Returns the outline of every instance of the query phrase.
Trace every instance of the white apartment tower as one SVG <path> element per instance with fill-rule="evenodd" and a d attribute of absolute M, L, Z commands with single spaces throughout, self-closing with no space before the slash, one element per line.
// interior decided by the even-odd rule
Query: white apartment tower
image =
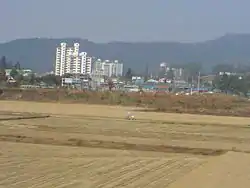
<path fill-rule="evenodd" d="M 73 60 L 73 48 L 70 47 L 66 49 L 66 59 L 64 71 L 64 75 L 66 73 L 71 73 L 71 69 Z"/>
<path fill-rule="evenodd" d="M 73 54 L 73 60 L 71 68 L 71 72 L 72 74 L 76 74 L 81 73 L 81 64 L 79 54 L 79 47 L 80 47 L 79 43 L 74 43 Z"/>
<path fill-rule="evenodd" d="M 118 77 L 122 76 L 123 74 L 123 63 L 119 63 L 118 59 L 117 61 L 116 59 L 113 64 L 113 74 Z"/>
<path fill-rule="evenodd" d="M 91 57 L 87 57 L 87 53 L 85 52 L 83 52 L 79 54 L 81 61 L 81 74 L 91 74 L 92 72 L 92 59 Z"/>
<path fill-rule="evenodd" d="M 55 75 L 61 75 L 65 74 L 65 70 L 66 56 L 66 43 L 62 43 L 61 42 L 60 47 L 59 46 L 56 50 L 56 56 L 55 71 Z"/>
<path fill-rule="evenodd" d="M 92 57 L 87 57 L 86 62 L 86 73 L 84 74 L 91 74 L 92 72 Z"/>
<path fill-rule="evenodd" d="M 67 44 L 65 43 L 61 43 L 59 47 L 56 50 L 56 54 L 55 71 L 55 75 L 57 75 L 61 76 L 68 73 L 73 74 L 91 74 L 92 65 L 91 67 L 92 62 L 90 57 L 87 57 L 87 53 L 85 52 L 79 53 L 80 49 L 79 50 L 80 46 L 79 43 L 74 43 L 73 47 L 67 47 Z"/>

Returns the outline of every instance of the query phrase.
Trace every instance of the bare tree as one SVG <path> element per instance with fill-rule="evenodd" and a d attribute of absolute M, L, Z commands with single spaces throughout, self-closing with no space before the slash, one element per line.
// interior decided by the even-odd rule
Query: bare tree
<path fill-rule="evenodd" d="M 111 91 L 114 86 L 114 84 L 112 80 L 110 79 L 109 78 L 108 83 L 109 91 Z"/>

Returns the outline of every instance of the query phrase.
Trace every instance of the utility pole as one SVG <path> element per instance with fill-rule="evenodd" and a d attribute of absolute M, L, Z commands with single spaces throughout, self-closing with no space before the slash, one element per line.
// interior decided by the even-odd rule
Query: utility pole
<path fill-rule="evenodd" d="M 149 72 L 148 68 L 148 64 L 146 64 L 145 75 L 144 76 L 144 80 L 147 81 Z"/>
<path fill-rule="evenodd" d="M 200 92 L 200 71 L 198 74 L 198 89 L 197 87 L 199 94 Z"/>
<path fill-rule="evenodd" d="M 192 96 L 193 92 L 193 75 L 191 78 L 191 93 L 190 93 Z"/>

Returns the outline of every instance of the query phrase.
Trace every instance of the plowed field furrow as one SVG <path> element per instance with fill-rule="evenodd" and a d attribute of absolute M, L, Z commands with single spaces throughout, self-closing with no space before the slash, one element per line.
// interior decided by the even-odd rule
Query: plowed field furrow
<path fill-rule="evenodd" d="M 106 167 L 111 165 L 111 164 L 110 160 L 102 159 L 96 160 L 96 163 L 92 166 L 87 169 L 86 170 L 84 173 L 86 176 L 90 177 L 94 174 L 95 174 L 98 169 L 106 168 Z"/>
<path fill-rule="evenodd" d="M 12 175 L 19 174 L 17 173 L 23 174 L 29 169 L 31 170 L 36 168 L 36 167 L 40 165 L 39 163 L 32 163 L 32 162 L 28 164 L 24 165 L 20 161 L 21 166 L 12 166 L 12 165 L 8 168 L 9 167 L 2 168 L 1 167 L 0 172 L 2 172 L 3 176 L 1 176 L 1 180 L 0 181 L 5 180 L 6 180 L 12 176 Z M 48 165 L 44 165 L 45 168 Z"/>
<path fill-rule="evenodd" d="M 101 177 L 108 174 L 109 173 L 121 168 L 125 166 L 128 166 L 133 165 L 139 162 L 140 160 L 141 159 L 138 159 L 134 160 L 122 161 L 115 160 L 114 163 L 111 164 L 107 167 L 103 169 L 102 168 L 96 169 L 96 171 L 89 176 L 93 179 L 94 179 L 98 177 Z"/>
<path fill-rule="evenodd" d="M 153 167 L 152 169 L 148 169 L 140 175 L 133 178 L 126 183 L 125 181 L 124 184 L 126 184 L 126 187 L 129 188 L 143 187 L 148 183 L 146 182 L 153 181 L 149 178 L 153 178 L 151 177 L 155 175 L 154 174 L 160 171 L 160 173 L 164 171 L 164 169 L 168 167 L 176 161 L 171 160 L 167 160 L 169 161 L 166 161 L 159 166 Z M 164 173 L 163 174 L 164 176 Z M 134 181 L 131 181 L 132 180 Z"/>
<path fill-rule="evenodd" d="M 96 173 L 98 172 L 98 170 L 106 169 L 116 162 L 116 160 L 115 159 L 103 158 L 96 158 L 96 161 L 101 161 L 101 165 L 93 171 L 90 172 L 92 173 L 94 173 L 90 175 L 92 175 Z"/>
<path fill-rule="evenodd" d="M 168 169 L 170 171 L 164 171 L 166 172 L 164 176 L 160 174 L 158 174 L 160 175 L 148 184 L 144 186 L 146 187 L 145 188 L 157 187 L 158 188 L 164 188 L 168 186 L 171 182 L 175 181 L 180 178 L 183 174 L 187 173 L 192 170 L 196 168 L 196 165 L 190 161 L 183 161 L 176 165 L 175 165 Z"/>
<path fill-rule="evenodd" d="M 60 183 L 62 184 L 60 185 L 56 185 L 56 188 L 90 188 L 91 183 L 86 183 L 86 180 L 80 180 L 82 181 L 78 180 L 69 180 L 65 182 Z M 48 188 L 43 186 L 41 187 L 38 188 Z"/>
<path fill-rule="evenodd" d="M 159 173 L 158 178 L 156 175 L 148 184 L 144 185 L 145 187 L 149 188 L 153 187 L 157 187 L 159 185 L 154 186 L 155 183 L 159 184 L 160 185 L 161 185 L 163 180 L 176 178 L 177 180 L 177 177 L 170 178 L 168 175 L 170 174 L 174 174 L 176 173 L 175 170 L 176 168 L 180 168 L 180 167 L 184 168 L 186 166 L 184 165 L 189 165 L 189 163 L 184 161 L 175 161 L 171 166 L 167 166 L 164 170 L 164 171 L 165 172 Z"/>
<path fill-rule="evenodd" d="M 25 169 L 25 172 L 19 173 L 17 176 L 13 176 L 6 179 L 1 182 L 1 184 L 12 184 L 13 186 L 16 185 L 16 186 L 20 184 L 25 183 L 25 181 L 20 181 L 22 180 L 29 179 L 29 181 L 34 180 L 36 180 L 36 185 L 39 185 L 39 183 L 41 179 L 43 185 L 44 181 L 44 178 L 47 178 L 48 181 L 51 180 L 58 178 L 53 176 L 57 176 L 59 177 L 61 176 L 60 173 L 58 175 L 58 172 L 64 172 L 67 171 L 68 167 L 69 166 L 61 165 L 57 165 L 49 166 L 48 163 L 44 163 L 47 164 L 47 167 L 40 168 L 44 170 L 39 170 L 39 167 L 36 168 L 37 171 L 38 169 L 38 173 L 35 174 L 35 178 L 33 173 L 32 175 L 30 172 L 30 171 L 34 171 L 36 169 Z M 87 167 L 94 163 L 93 161 L 89 163 L 88 162 Z M 73 166 L 78 167 L 79 167 L 78 163 Z M 49 175 L 51 178 L 46 177 Z"/>
<path fill-rule="evenodd" d="M 30 181 L 34 179 L 38 179 L 42 175 L 38 176 L 30 173 L 28 169 L 25 169 L 25 172 L 20 172 L 15 175 L 16 176 L 11 176 L 3 180 L 2 181 L 1 183 L 6 185 L 11 184 L 12 186 L 21 184 L 21 183 L 25 182 L 25 180 L 29 179 Z M 46 169 L 46 174 L 53 174 L 53 173 L 55 170 L 56 169 L 52 167 L 52 170 L 51 167 L 44 168 Z M 58 170 L 58 167 L 56 171 L 60 171 L 64 169 L 61 167 L 60 166 Z M 31 171 L 36 169 L 30 169 L 30 170 Z"/>
<path fill-rule="evenodd" d="M 70 183 L 73 179 L 73 181 L 75 180 L 82 179 L 83 182 L 84 180 L 85 179 L 81 177 L 83 176 L 80 174 L 75 173 L 74 171 L 68 170 L 69 174 L 65 173 L 59 177 L 57 176 L 52 179 L 49 179 L 48 181 L 47 177 L 44 177 L 43 182 L 42 182 L 38 185 L 34 186 L 34 182 L 36 181 L 33 181 L 33 183 L 29 184 L 29 188 L 38 188 L 36 187 L 43 188 L 56 187 L 64 185 Z M 23 186 L 27 185 L 27 183 L 23 182 L 23 185 L 20 184 L 19 186 Z M 62 172 L 57 172 L 60 173 Z M 16 187 L 17 188 L 18 188 L 18 186 Z"/>
<path fill-rule="evenodd" d="M 160 185 L 158 182 L 156 186 L 161 186 L 159 187 L 164 188 L 168 186 L 176 181 L 190 172 L 194 170 L 205 163 L 205 161 L 203 162 L 200 161 L 199 163 L 195 163 L 194 161 L 191 161 L 192 164 L 189 164 L 191 165 L 185 168 L 180 168 L 175 171 L 175 173 L 173 173 L 169 174 L 169 180 L 167 181 L 165 180 L 164 179 Z"/>
<path fill-rule="evenodd" d="M 41 163 L 41 161 L 37 162 L 39 163 L 34 163 L 30 162 L 29 164 L 25 165 L 21 166 L 23 167 L 18 167 L 20 168 L 10 166 L 8 169 L 7 167 L 4 169 L 0 169 L 0 172 L 3 172 L 4 176 L 1 176 L 1 178 L 0 182 L 3 181 L 5 181 L 9 179 L 10 178 L 11 178 L 21 175 L 19 174 L 24 174 L 28 171 L 32 171 L 32 170 L 34 171 L 33 175 L 34 175 L 38 172 L 33 170 L 35 169 L 42 168 L 47 169 L 48 165 L 48 163 Z M 22 162 L 19 163 L 22 164 Z M 41 173 L 40 171 L 39 173 Z"/>
<path fill-rule="evenodd" d="M 111 172 L 106 175 L 103 175 L 101 180 L 96 182 L 97 183 L 93 185 L 97 188 L 102 188 L 106 185 L 108 185 L 108 184 L 116 181 L 121 177 L 125 175 L 125 176 L 129 173 L 134 169 L 137 169 L 147 165 L 154 162 L 156 160 L 142 160 L 138 162 L 138 163 L 120 168 Z"/>
<path fill-rule="evenodd" d="M 74 176 L 77 174 L 79 175 L 82 170 L 84 174 L 84 172 L 83 169 L 88 168 L 89 168 L 94 165 L 95 165 L 96 161 L 90 161 L 81 165 L 66 166 L 65 169 L 66 170 L 59 170 L 56 168 L 53 169 L 54 172 L 51 172 L 46 175 L 42 176 L 39 176 L 37 180 L 36 178 L 35 184 L 31 184 L 33 185 L 29 188 L 34 188 L 44 186 L 45 186 L 46 188 L 47 184 L 54 183 L 55 181 L 60 183 L 60 180 L 67 176 L 67 175 Z M 49 178 L 48 176 L 49 174 Z"/>
<path fill-rule="evenodd" d="M 15 167 L 19 167 L 21 168 L 28 164 L 31 164 L 29 163 L 35 161 L 36 160 L 26 159 L 22 160 L 22 163 L 19 162 L 21 161 L 15 160 L 14 160 L 11 158 L 6 159 L 8 160 L 4 159 L 4 160 L 0 157 L 1 162 L 0 165 L 0 170 L 6 168 L 7 166 L 7 168 L 11 166 L 12 168 L 12 166 Z"/>
<path fill-rule="evenodd" d="M 42 160 L 37 161 L 33 162 L 32 161 L 29 163 L 25 165 L 24 166 L 22 161 L 19 162 L 21 166 L 10 166 L 8 169 L 6 166 L 6 171 L 20 171 L 18 172 L 23 173 L 28 170 L 33 170 L 38 168 L 42 168 L 40 167 L 47 169 L 44 167 L 52 167 L 50 166 L 52 165 L 48 166 L 48 163 L 44 162 L 42 164 Z M 53 165 L 56 166 L 56 165 L 61 163 L 55 162 L 54 162 Z"/>
<path fill-rule="evenodd" d="M 158 161 L 154 161 L 151 163 L 149 163 L 145 165 L 140 166 L 137 168 L 132 168 L 131 171 L 130 171 L 126 173 L 118 174 L 111 179 L 109 180 L 107 180 L 106 184 L 104 184 L 103 183 L 102 188 L 120 187 L 124 187 L 124 185 L 126 185 L 130 182 L 132 182 L 140 177 L 145 172 L 153 170 L 157 167 L 162 165 L 162 161 L 160 160 L 156 160 Z"/>
<path fill-rule="evenodd" d="M 48 181 L 45 176 L 44 180 L 43 178 L 43 182 L 41 182 L 38 186 L 34 186 L 34 183 L 35 185 L 36 181 L 34 181 L 26 183 L 24 182 L 23 186 L 29 186 L 29 188 L 38 188 L 36 187 L 43 188 L 55 187 L 67 185 L 71 183 L 72 181 L 75 182 L 78 180 L 82 180 L 77 183 L 85 181 L 81 174 L 78 174 L 74 172 L 71 172 L 71 173 L 65 176 L 60 177 L 56 177 L 53 179 Z M 19 186 L 15 187 L 18 188 L 18 187 Z M 59 171 L 58 173 L 60 173 Z"/>
<path fill-rule="evenodd" d="M 137 166 L 137 167 L 141 165 L 142 164 L 146 163 L 149 161 L 140 160 L 136 160 L 134 161 L 128 162 L 120 165 L 116 165 L 112 168 L 111 169 L 102 171 L 100 175 L 99 173 L 98 176 L 90 177 L 92 178 L 96 178 L 101 177 L 102 179 L 104 178 L 108 178 L 108 179 L 114 175 L 118 173 L 129 171 L 131 167 Z M 100 183 L 102 182 L 97 182 Z"/>
<path fill-rule="evenodd" d="M 136 181 L 127 185 L 128 188 L 144 187 L 148 185 L 150 182 L 154 181 L 155 177 L 156 179 L 158 178 L 157 175 L 163 175 L 165 178 L 166 174 L 165 172 L 168 170 L 170 170 L 174 167 L 180 163 L 180 161 L 178 160 L 168 160 L 170 161 L 166 161 L 165 164 L 162 169 L 157 169 L 151 173 L 149 173 L 138 178 L 138 181 Z"/>
<path fill-rule="evenodd" d="M 132 183 L 136 181 L 142 177 L 146 175 L 151 172 L 152 172 L 157 169 L 160 168 L 160 169 L 164 167 L 166 165 L 160 160 L 155 163 L 151 165 L 149 164 L 148 166 L 137 169 L 133 171 L 126 176 L 121 177 L 115 182 L 111 183 L 106 187 L 125 187 L 131 183 Z"/>
<path fill-rule="evenodd" d="M 90 188 L 88 184 L 87 186 L 84 182 L 84 180 L 80 181 L 74 180 L 76 181 L 71 182 L 71 180 L 68 180 L 64 182 L 61 182 L 60 186 L 59 184 L 53 184 L 49 185 L 52 187 L 61 188 Z M 47 187 L 38 187 L 41 188 L 49 188 Z"/>
<path fill-rule="evenodd" d="M 188 163 L 187 162 L 183 164 L 182 162 L 180 163 L 179 163 L 175 166 L 170 169 L 165 175 L 166 179 L 165 177 L 162 181 L 158 180 L 160 181 L 155 181 L 147 185 L 146 188 L 156 187 L 159 188 L 156 186 L 161 186 L 162 184 L 166 184 L 167 187 L 171 182 L 176 180 L 177 179 L 179 178 L 176 176 L 180 175 L 178 174 L 176 169 L 182 168 L 186 168 L 184 167 L 188 165 Z"/>

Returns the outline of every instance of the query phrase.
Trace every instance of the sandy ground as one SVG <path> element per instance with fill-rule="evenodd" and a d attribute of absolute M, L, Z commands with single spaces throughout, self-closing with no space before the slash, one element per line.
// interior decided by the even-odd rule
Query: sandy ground
<path fill-rule="evenodd" d="M 250 154 L 246 154 L 230 152 L 228 153 L 210 160 L 186 175 L 182 178 L 177 181 L 168 188 L 180 188 L 184 187 L 201 188 L 237 188 L 244 188 L 249 187 L 250 183 Z"/>
<path fill-rule="evenodd" d="M 0 188 L 34 187 L 38 188 L 63 187 L 90 188 L 133 187 L 164 188 L 168 187 L 175 188 L 195 187 L 203 188 L 218 187 L 222 188 L 239 187 L 250 187 L 249 177 L 250 149 L 250 135 L 249 118 L 206 116 L 180 114 L 148 113 L 135 112 L 137 120 L 133 121 L 125 120 L 126 113 L 134 108 L 70 104 L 60 104 L 0 101 Z M 50 118 L 15 120 L 1 120 L 1 118 L 21 116 L 23 112 L 27 112 L 22 116 L 27 116 L 31 113 L 50 114 Z M 12 112 L 20 112 L 15 114 Z"/>

